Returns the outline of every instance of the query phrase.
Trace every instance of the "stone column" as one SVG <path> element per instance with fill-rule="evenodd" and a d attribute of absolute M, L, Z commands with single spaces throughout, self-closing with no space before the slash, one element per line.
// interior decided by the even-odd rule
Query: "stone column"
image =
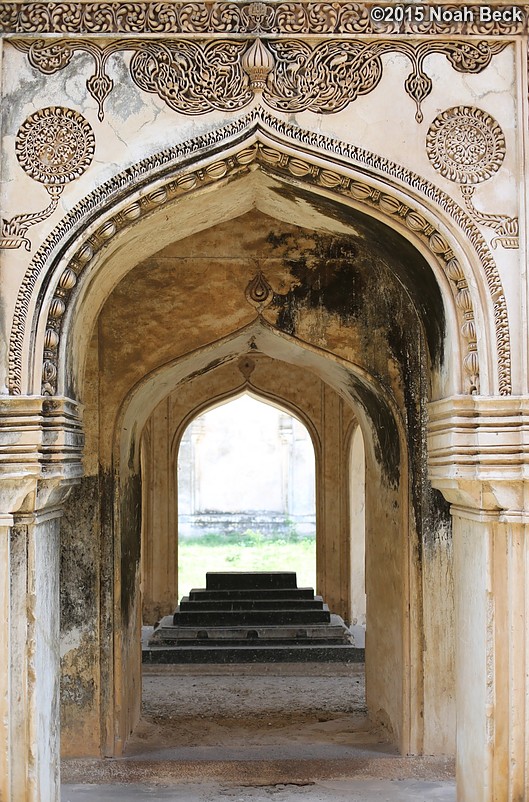
<path fill-rule="evenodd" d="M 144 623 L 152 625 L 163 616 L 172 612 L 178 599 L 178 560 L 177 537 L 178 508 L 176 471 L 179 458 L 173 453 L 172 440 L 174 433 L 171 423 L 169 398 L 164 400 L 153 412 L 147 425 L 143 443 L 143 450 L 145 471 L 143 477 L 143 555 L 143 607 Z"/>
<path fill-rule="evenodd" d="M 351 438 L 350 449 L 350 527 L 351 549 L 351 614 L 352 624 L 366 625 L 365 557 L 365 454 L 363 437 L 359 426 L 357 425 Z"/>
<path fill-rule="evenodd" d="M 0 400 L 0 617 L 0 798 L 4 802 L 59 802 L 59 521 L 61 506 L 69 487 L 79 474 L 80 422 L 73 402 L 18 397 Z"/>
<path fill-rule="evenodd" d="M 453 507 L 456 584 L 456 626 L 457 769 L 458 792 L 463 800 L 475 800 L 517 802 L 529 798 L 525 770 L 527 745 L 526 720 L 526 696 L 529 690 L 526 676 L 527 620 L 528 587 L 527 570 L 529 526 L 499 511 Z"/>
<path fill-rule="evenodd" d="M 293 440 L 293 432 L 292 417 L 283 413 L 279 415 L 278 428 L 278 437 L 280 445 L 281 473 L 281 487 L 282 509 L 285 518 L 289 518 L 294 512 L 292 501 L 293 495 L 293 478 L 292 474 L 293 462 L 292 458 Z"/>
<path fill-rule="evenodd" d="M 322 445 L 320 463 L 317 467 L 317 518 L 318 524 L 317 547 L 317 592 L 322 594 L 330 609 L 343 617 L 345 621 L 350 621 L 350 547 L 348 510 L 347 461 L 344 432 L 345 414 L 343 400 L 327 386 L 322 388 L 321 405 L 321 421 L 320 428 Z"/>
<path fill-rule="evenodd" d="M 527 478 L 529 455 L 529 402 L 517 398 L 489 399 L 458 397 L 433 404 L 430 408 L 429 458 L 432 482 L 452 504 L 454 551 L 456 630 L 457 797 L 469 802 L 519 802 L 529 799 L 529 785 L 526 773 L 529 755 L 528 697 L 529 555 L 529 485 Z"/>

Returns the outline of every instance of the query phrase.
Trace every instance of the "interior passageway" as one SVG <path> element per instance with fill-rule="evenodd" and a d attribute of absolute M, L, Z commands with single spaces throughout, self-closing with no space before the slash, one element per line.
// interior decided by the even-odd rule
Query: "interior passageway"
<path fill-rule="evenodd" d="M 313 231 L 254 210 L 237 217 L 237 237 L 231 219 L 171 244 L 133 267 L 105 301 L 93 334 L 87 362 L 86 450 L 94 476 L 84 478 L 69 500 L 63 523 L 63 642 L 78 644 L 80 625 L 92 652 L 82 645 L 67 649 L 63 664 L 62 735 L 66 780 L 175 784 L 209 778 L 228 787 L 303 785 L 336 778 L 383 777 L 387 767 L 398 767 L 399 777 L 428 777 L 428 758 L 409 761 L 398 754 L 452 754 L 451 661 L 450 552 L 432 534 L 448 524 L 446 504 L 431 492 L 424 473 L 425 433 L 421 413 L 431 388 L 428 369 L 440 370 L 445 319 L 424 330 L 428 309 L 414 306 L 412 262 L 432 289 L 436 307 L 440 293 L 420 256 L 394 233 L 381 247 L 367 220 Z M 355 686 L 351 676 L 316 674 L 296 665 L 294 685 L 285 685 L 285 666 L 267 668 L 279 676 L 263 689 L 239 667 L 219 671 L 208 690 L 203 676 L 186 668 L 194 692 L 203 685 L 204 711 L 188 698 L 177 674 L 168 679 L 163 702 L 151 709 L 146 689 L 141 710 L 140 623 L 172 614 L 178 597 L 177 461 L 180 437 L 196 415 L 247 392 L 292 412 L 307 426 L 314 447 L 316 473 L 317 591 L 346 622 L 370 620 L 366 652 L 366 702 L 349 697 Z M 91 585 L 111 590 L 102 608 L 89 611 L 69 568 L 79 557 L 79 510 L 93 510 L 90 517 L 106 557 Z M 96 666 L 98 685 L 81 709 L 74 692 Z M 238 701 L 247 681 L 249 707 L 226 709 L 224 699 Z M 430 535 L 429 563 L 417 560 L 425 531 Z M 366 568 L 355 582 L 360 597 L 353 596 L 353 563 Z M 313 686 L 327 682 L 314 704 L 307 704 Z M 337 707 L 328 706 L 342 680 L 348 686 L 338 694 Z M 91 570 L 95 559 L 87 550 L 82 567 Z M 447 764 L 432 762 L 434 780 Z M 129 326 L 133 309 L 137 326 Z"/>

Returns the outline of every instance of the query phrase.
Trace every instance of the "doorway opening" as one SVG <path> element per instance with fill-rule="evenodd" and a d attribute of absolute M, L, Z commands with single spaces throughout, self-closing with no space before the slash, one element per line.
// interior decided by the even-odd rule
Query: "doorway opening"
<path fill-rule="evenodd" d="M 190 588 L 203 587 L 206 571 L 296 571 L 299 587 L 316 587 L 316 543 L 315 456 L 310 434 L 302 422 L 286 410 L 259 399 L 247 392 L 194 418 L 182 434 L 178 455 L 178 580 L 179 596 L 189 593 Z"/>
<path fill-rule="evenodd" d="M 238 219 L 236 237 L 230 220 L 189 240 L 171 244 L 165 251 L 133 269 L 104 308 L 93 350 L 93 378 L 102 364 L 105 368 L 97 385 L 106 389 L 91 405 L 106 416 L 92 446 L 93 465 L 100 466 L 101 480 L 110 486 L 101 510 L 101 529 L 113 554 L 120 602 L 113 607 L 119 629 L 113 637 L 116 733 L 125 742 L 137 721 L 141 671 L 138 649 L 142 597 L 152 611 L 144 620 L 150 624 L 173 611 L 177 601 L 176 570 L 177 445 L 181 427 L 216 399 L 230 397 L 251 384 L 262 397 L 284 398 L 284 405 L 303 412 L 317 448 L 318 503 L 318 590 L 330 606 L 350 622 L 350 586 L 349 432 L 354 418 L 362 421 L 367 465 L 366 524 L 369 625 L 367 696 L 374 717 L 390 730 L 390 739 L 403 751 L 422 748 L 421 671 L 424 648 L 421 630 L 422 566 L 413 556 L 422 537 L 422 519 L 412 513 L 434 507 L 423 486 L 424 444 L 422 437 L 406 438 L 408 418 L 420 433 L 427 386 L 421 322 L 387 263 L 376 251 L 356 260 L 349 240 L 300 230 L 254 211 Z M 247 257 L 258 245 L 269 286 L 283 286 L 286 274 L 293 289 L 281 297 L 283 316 L 272 306 L 257 316 L 245 293 L 255 278 L 255 263 Z M 314 305 L 312 294 L 299 298 L 294 294 L 301 268 L 289 257 L 297 252 L 310 254 L 310 288 L 317 280 L 329 309 Z M 114 366 L 124 361 L 118 346 L 110 360 L 111 344 L 130 343 L 131 351 L 143 353 L 141 364 L 128 359 L 118 390 L 107 362 Z M 159 348 L 155 356 L 130 326 L 131 311 L 140 296 L 145 304 L 136 310 Z M 127 402 L 116 421 L 119 428 L 114 452 L 104 437 L 113 423 L 113 406 L 127 389 Z M 397 401 L 405 378 L 417 375 L 405 419 Z M 215 309 L 205 306 L 201 274 L 220 289 Z M 151 287 L 161 281 L 168 289 L 162 305 Z M 331 300 L 343 295 L 350 303 L 345 312 L 332 307 Z M 388 308 L 399 311 L 387 331 Z M 298 328 L 286 330 L 287 311 Z M 235 267 L 226 284 L 227 263 Z M 232 298 L 237 308 L 237 317 L 229 311 Z M 375 295 L 376 286 L 383 286 L 386 292 Z M 406 372 L 400 361 L 406 353 Z M 140 459 L 140 432 L 144 447 Z"/>

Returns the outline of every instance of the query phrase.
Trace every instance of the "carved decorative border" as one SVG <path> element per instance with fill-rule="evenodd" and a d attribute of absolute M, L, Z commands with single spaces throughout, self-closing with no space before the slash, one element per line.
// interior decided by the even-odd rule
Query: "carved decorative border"
<path fill-rule="evenodd" d="M 487 244 L 471 219 L 448 195 L 425 179 L 380 156 L 314 132 L 307 132 L 283 122 L 260 110 L 255 110 L 244 117 L 195 139 L 152 156 L 112 178 L 76 205 L 47 238 L 35 256 L 24 277 L 17 300 L 10 342 L 10 393 L 21 393 L 22 343 L 30 300 L 39 275 L 69 234 L 80 224 L 87 227 L 101 216 L 101 209 L 125 199 L 132 184 L 137 192 L 159 178 L 166 183 L 147 193 L 107 219 L 81 246 L 61 276 L 49 309 L 43 368 L 43 394 L 53 394 L 56 385 L 58 349 L 61 327 L 69 297 L 81 273 L 96 253 L 122 228 L 170 200 L 228 175 L 247 170 L 252 162 L 258 162 L 261 168 L 293 177 L 363 204 L 375 206 L 387 216 L 394 215 L 424 241 L 449 278 L 461 316 L 461 331 L 468 344 L 463 366 L 469 382 L 469 392 L 478 392 L 478 372 L 477 337 L 470 293 L 464 274 L 447 241 L 423 215 L 384 191 L 313 163 L 309 153 L 292 156 L 265 144 L 246 144 L 249 136 L 265 126 L 292 141 L 331 153 L 335 160 L 334 168 L 347 167 L 347 163 L 340 164 L 341 157 L 364 168 L 366 181 L 378 171 L 405 183 L 439 205 L 460 226 L 480 257 L 493 303 L 498 357 L 499 390 L 501 395 L 510 395 L 510 348 L 507 310 L 500 277 Z M 242 140 L 241 149 L 234 156 L 224 157 L 202 169 L 198 169 L 191 164 L 192 154 L 229 145 L 231 140 L 233 145 Z"/>
<path fill-rule="evenodd" d="M 501 214 L 493 214 L 480 211 L 474 205 L 473 199 L 475 190 L 475 186 L 460 186 L 460 190 L 468 212 L 476 222 L 490 228 L 496 232 L 496 236 L 492 238 L 491 244 L 494 249 L 499 245 L 507 249 L 519 249 L 519 221 L 517 217 Z"/>
<path fill-rule="evenodd" d="M 466 74 L 482 72 L 507 45 L 506 41 L 434 41 L 408 42 L 381 38 L 373 41 L 332 39 L 312 44 L 295 39 L 261 40 L 214 39 L 209 41 L 177 39 L 150 40 L 137 38 L 115 41 L 102 46 L 92 41 L 67 40 L 13 40 L 13 46 L 27 54 L 30 64 L 44 74 L 53 74 L 67 67 L 77 52 L 88 52 L 94 60 L 94 72 L 86 81 L 87 89 L 99 105 L 99 119 L 104 119 L 104 104 L 113 89 L 113 82 L 106 70 L 107 60 L 117 52 L 134 51 L 129 70 L 133 81 L 143 91 L 155 93 L 173 110 L 186 115 L 202 114 L 215 110 L 238 111 L 250 104 L 256 92 L 262 93 L 263 102 L 273 109 L 287 113 L 308 110 L 326 114 L 339 112 L 360 96 L 368 94 L 376 88 L 383 74 L 382 54 L 397 53 L 407 56 L 412 68 L 404 83 L 404 89 L 416 105 L 416 122 L 422 122 L 421 102 L 432 92 L 433 82 L 423 68 L 426 57 L 435 53 L 444 55 L 455 71 Z"/>
<path fill-rule="evenodd" d="M 43 395 L 56 394 L 57 362 L 62 322 L 71 292 L 77 283 L 80 275 L 97 252 L 121 230 L 127 228 L 131 221 L 144 217 L 158 207 L 199 188 L 218 181 L 228 176 L 232 179 L 237 175 L 247 173 L 248 166 L 254 164 L 275 175 L 285 175 L 349 198 L 364 205 L 375 207 L 388 216 L 394 216 L 424 242 L 451 282 L 457 307 L 460 311 L 460 322 L 461 333 L 467 342 L 467 352 L 462 361 L 469 393 L 477 393 L 479 386 L 479 364 L 477 350 L 477 339 L 471 295 L 462 269 L 448 243 L 434 226 L 420 213 L 401 201 L 387 190 L 383 192 L 367 182 L 355 180 L 326 168 L 322 168 L 303 158 L 304 154 L 293 156 L 266 143 L 258 142 L 249 146 L 243 143 L 240 150 L 201 169 L 192 168 L 169 178 L 168 182 L 107 219 L 101 226 L 84 244 L 80 259 L 73 258 L 61 276 L 48 312 L 41 390 Z M 251 282 L 247 298 L 252 301 L 261 296 Z"/>
<path fill-rule="evenodd" d="M 525 3 L 492 7 L 501 13 L 496 20 L 484 19 L 478 7 L 470 5 L 465 14 L 455 5 L 434 4 L 444 13 L 432 12 L 426 3 L 420 6 L 422 15 L 410 4 L 398 4 L 399 12 L 392 3 L 360 2 L 241 2 L 177 2 L 164 2 L 0 2 L 0 33 L 10 34 L 43 33 L 76 34 L 176 34 L 181 35 L 212 34 L 257 34 L 264 33 L 293 35 L 379 34 L 510 35 L 527 33 L 529 6 Z M 520 9 L 518 13 L 512 14 L 512 8 Z M 384 10 L 373 14 L 373 8 Z"/>

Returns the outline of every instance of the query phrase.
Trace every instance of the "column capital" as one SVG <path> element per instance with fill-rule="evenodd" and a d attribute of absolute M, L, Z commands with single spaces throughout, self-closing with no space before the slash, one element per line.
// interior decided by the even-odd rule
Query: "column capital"
<path fill-rule="evenodd" d="M 26 513 L 60 504 L 64 497 L 64 491 L 82 476 L 82 451 L 84 440 L 82 424 L 82 408 L 77 402 L 64 397 L 20 396 L 1 396 L 0 401 L 0 514 Z"/>
<path fill-rule="evenodd" d="M 457 507 L 495 513 L 505 520 L 529 523 L 529 399 L 525 397 L 499 397 L 455 396 L 430 403 L 428 407 L 428 454 L 429 476 L 433 486 L 442 492 L 446 499 Z"/>

